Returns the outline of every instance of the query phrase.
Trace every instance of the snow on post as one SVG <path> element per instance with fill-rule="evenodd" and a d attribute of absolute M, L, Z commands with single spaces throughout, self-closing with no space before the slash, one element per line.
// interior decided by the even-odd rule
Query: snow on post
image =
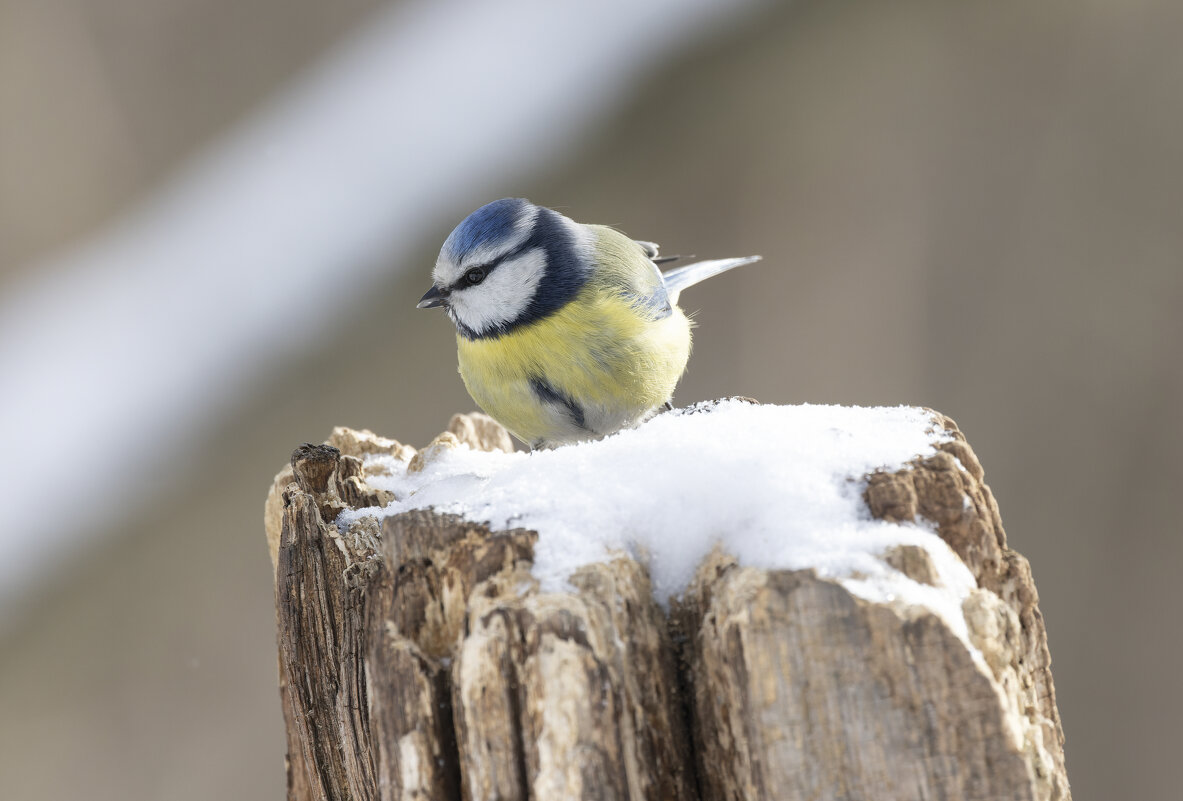
<path fill-rule="evenodd" d="M 276 572 L 281 689 L 288 732 L 289 798 L 571 799 L 1070 798 L 1046 638 L 1027 561 L 1010 549 L 979 463 L 952 420 L 924 409 L 760 405 L 737 398 L 673 412 L 601 441 L 531 453 L 514 452 L 505 430 L 483 414 L 460 415 L 423 451 L 365 432 L 337 428 L 326 445 L 298 448 L 267 498 L 266 521 Z"/>

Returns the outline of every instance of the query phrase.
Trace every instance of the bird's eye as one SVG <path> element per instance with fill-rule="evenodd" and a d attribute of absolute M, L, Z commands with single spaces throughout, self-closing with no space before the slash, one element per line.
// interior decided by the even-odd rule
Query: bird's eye
<path fill-rule="evenodd" d="M 485 267 L 475 267 L 465 272 L 465 279 L 469 286 L 474 286 L 481 283 L 485 278 L 487 274 Z"/>

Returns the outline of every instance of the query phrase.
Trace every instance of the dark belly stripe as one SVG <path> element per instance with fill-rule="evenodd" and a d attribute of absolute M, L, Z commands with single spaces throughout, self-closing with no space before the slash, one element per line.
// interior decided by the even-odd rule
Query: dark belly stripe
<path fill-rule="evenodd" d="M 558 391 L 551 385 L 543 379 L 534 376 L 530 381 L 530 386 L 537 397 L 544 402 L 563 406 L 569 414 L 575 426 L 583 430 L 589 430 L 586 425 L 583 408 L 572 398 Z"/>

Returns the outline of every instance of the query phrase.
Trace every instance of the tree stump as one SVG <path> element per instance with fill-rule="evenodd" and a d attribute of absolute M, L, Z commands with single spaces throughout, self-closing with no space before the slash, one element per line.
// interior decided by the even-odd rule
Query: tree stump
<path fill-rule="evenodd" d="M 510 448 L 506 433 L 483 415 L 459 415 L 425 453 L 371 434 L 337 428 L 325 446 L 302 445 L 277 477 L 266 504 L 266 527 L 275 565 L 280 685 L 288 742 L 287 773 L 289 799 L 704 799 L 1069 799 L 1045 629 L 1027 562 L 1008 547 L 996 506 L 973 453 L 951 420 L 935 418 L 953 437 L 901 471 L 866 476 L 864 498 L 870 514 L 882 520 L 928 520 L 976 576 L 978 587 L 962 605 L 973 650 L 925 608 L 871 603 L 812 571 L 748 568 L 720 550 L 701 564 L 690 587 L 665 610 L 654 600 L 645 568 L 624 554 L 578 569 L 567 592 L 543 592 L 531 573 L 538 534 L 527 530 L 492 531 L 482 525 L 423 509 L 338 527 L 341 511 L 387 504 L 392 494 L 370 487 L 366 454 L 388 454 L 420 467 L 434 449 L 463 442 L 476 449 Z M 884 558 L 915 581 L 932 583 L 936 574 L 924 549 L 900 545 Z"/>

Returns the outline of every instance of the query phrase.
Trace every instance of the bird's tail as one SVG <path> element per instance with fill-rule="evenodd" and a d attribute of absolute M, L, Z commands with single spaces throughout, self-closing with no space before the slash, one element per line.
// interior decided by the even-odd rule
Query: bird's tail
<path fill-rule="evenodd" d="M 662 273 L 667 292 L 670 296 L 672 301 L 676 302 L 681 291 L 710 277 L 737 267 L 756 262 L 761 260 L 762 256 L 752 256 L 720 259 L 697 262 Z"/>

